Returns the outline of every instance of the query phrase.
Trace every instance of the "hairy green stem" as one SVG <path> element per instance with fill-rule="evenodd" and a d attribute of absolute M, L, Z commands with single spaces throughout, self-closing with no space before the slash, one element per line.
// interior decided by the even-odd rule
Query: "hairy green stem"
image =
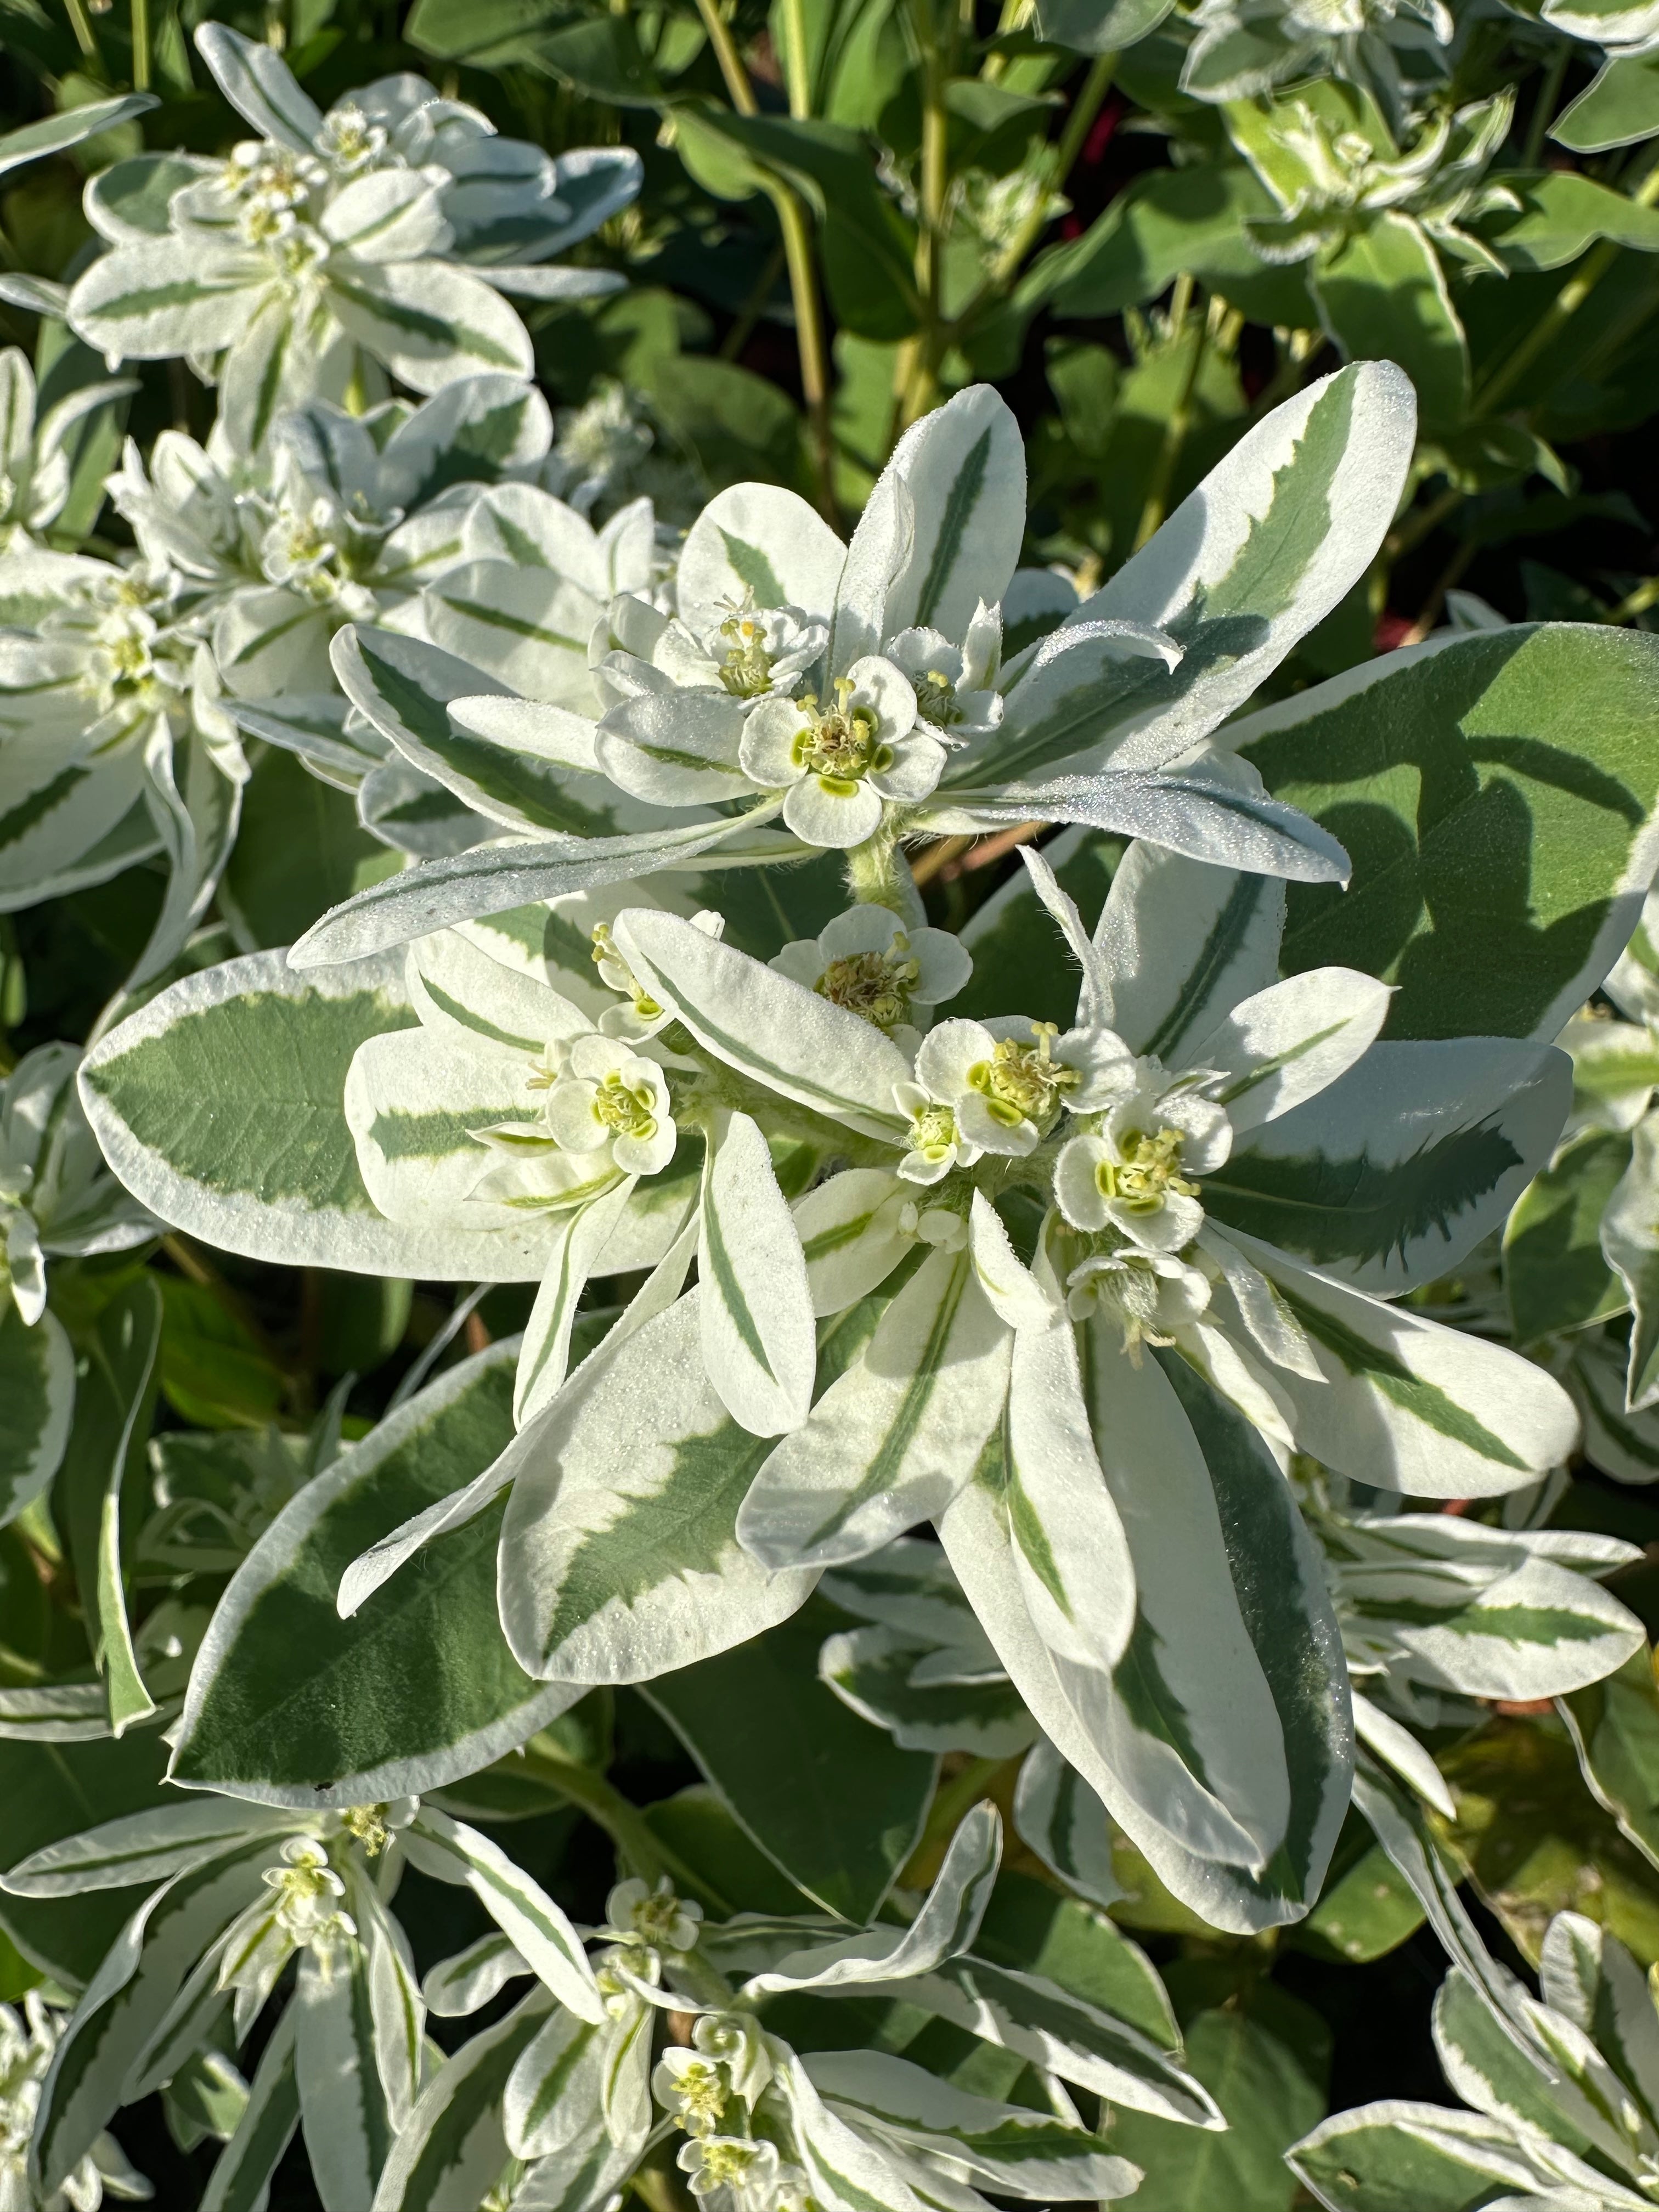
<path fill-rule="evenodd" d="M 520 1755 L 523 1768 L 580 1808 L 605 1830 L 633 1872 L 650 1883 L 666 1877 L 678 1892 L 726 1913 L 736 1907 L 684 1863 L 653 1831 L 641 1812 L 600 1773 L 567 1757 L 544 1732 L 532 1739 Z"/>

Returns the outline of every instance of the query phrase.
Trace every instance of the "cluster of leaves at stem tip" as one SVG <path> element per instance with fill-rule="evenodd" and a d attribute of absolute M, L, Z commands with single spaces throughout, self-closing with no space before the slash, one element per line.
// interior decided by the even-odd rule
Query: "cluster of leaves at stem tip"
<path fill-rule="evenodd" d="M 822 0 L 260 4 L 0 2 L 0 2212 L 94 2212 L 108 2200 L 257 2212 L 975 2212 L 1130 2199 L 1151 2212 L 1634 2212 L 1659 2202 L 1659 601 L 1650 426 L 1659 384 L 1659 11 L 1650 0 Z"/>

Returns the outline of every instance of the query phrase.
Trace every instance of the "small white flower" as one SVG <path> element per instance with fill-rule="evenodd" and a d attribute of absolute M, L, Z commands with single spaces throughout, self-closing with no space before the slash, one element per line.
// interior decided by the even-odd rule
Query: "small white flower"
<path fill-rule="evenodd" d="M 908 676 L 915 688 L 919 718 L 951 747 L 992 732 L 1002 720 L 1003 701 L 994 684 L 1000 659 L 1002 632 L 1000 610 L 979 604 L 962 646 L 954 645 L 937 630 L 913 628 L 886 641 L 883 653 Z"/>
<path fill-rule="evenodd" d="M 919 1057 L 916 1079 L 894 1085 L 895 1102 L 908 1121 L 906 1152 L 898 1163 L 897 1174 L 908 1182 L 929 1185 L 943 1181 L 954 1169 L 971 1167 L 981 1156 L 981 1148 L 963 1134 L 951 1097 L 937 1097 L 927 1079 Z"/>
<path fill-rule="evenodd" d="M 677 2163 L 688 2177 L 688 2188 L 699 2201 L 724 2197 L 728 2203 L 749 2212 L 769 2212 L 780 2166 L 778 2148 L 768 2140 L 733 2136 L 710 2136 L 687 2140 L 678 2154 Z"/>
<path fill-rule="evenodd" d="M 729 2092 L 725 2071 L 717 2060 L 680 2045 L 665 2049 L 652 2076 L 652 2090 L 657 2100 L 690 2136 L 706 2136 L 714 2134 L 727 2106 Z"/>
<path fill-rule="evenodd" d="M 909 929 L 888 908 L 873 903 L 854 906 L 831 921 L 816 939 L 794 940 L 770 960 L 770 966 L 796 982 L 862 1018 L 890 1036 L 910 1030 L 913 1010 L 927 1010 L 964 988 L 972 971 L 971 957 L 952 933 L 927 927 Z"/>
<path fill-rule="evenodd" d="M 881 656 L 866 656 L 836 682 L 834 702 L 823 708 L 811 694 L 795 700 L 775 697 L 762 701 L 747 719 L 738 756 L 744 772 L 761 788 L 786 790 L 783 821 L 804 842 L 843 849 L 864 842 L 881 823 L 884 800 L 917 804 L 936 787 L 946 757 L 945 747 L 918 719 L 915 689 L 905 672 Z"/>
<path fill-rule="evenodd" d="M 1227 1114 L 1198 1086 L 1207 1079 L 1201 1073 L 1170 1079 L 1155 1059 L 1139 1060 L 1134 1087 L 1111 1106 L 1097 1132 L 1081 1133 L 1066 1143 L 1055 1165 L 1054 1194 L 1063 1215 L 1073 1227 L 1093 1233 L 1111 1227 L 1146 1250 L 1178 1252 L 1196 1236 L 1205 1217 L 1195 1178 L 1222 1166 L 1231 1153 L 1232 1133 Z"/>
<path fill-rule="evenodd" d="M 592 957 L 600 981 L 622 995 L 623 1003 L 605 1010 L 599 1018 L 599 1027 L 604 1035 L 639 1043 L 656 1036 L 675 1017 L 652 998 L 616 945 L 609 923 L 596 923 L 592 931 Z M 724 935 L 725 917 L 707 908 L 691 916 L 691 926 L 717 941 Z"/>
<path fill-rule="evenodd" d="M 606 1148 L 611 1163 L 622 1175 L 652 1175 L 669 1164 L 678 1139 L 666 1079 L 659 1065 L 641 1057 L 626 1042 L 594 1030 L 577 1038 L 564 1050 L 562 1070 L 550 1089 L 543 1111 L 548 1131 L 562 1151 L 582 1153 Z"/>
<path fill-rule="evenodd" d="M 732 2092 L 752 2109 L 771 2080 L 774 2070 L 764 2033 L 752 2014 L 710 2014 L 698 2018 L 693 2032 L 694 2045 L 701 2054 L 720 2063 L 726 2071 Z"/>
<path fill-rule="evenodd" d="M 1076 1112 L 1097 1110 L 1132 1079 L 1133 1057 L 1115 1034 L 1104 1029 L 1079 1029 L 1062 1035 L 1055 1026 L 1017 1017 L 998 1017 L 984 1023 L 955 1018 L 930 1032 L 917 1054 L 916 1079 L 931 1097 L 951 1107 L 962 1133 L 978 1151 L 1024 1158 L 1049 1133 L 1065 1104 Z"/>
<path fill-rule="evenodd" d="M 606 1919 L 609 1929 L 625 1941 L 639 1940 L 656 1949 L 684 1954 L 695 1948 L 700 1936 L 703 1909 L 696 1903 L 679 1899 L 665 1875 L 653 1889 L 640 1878 L 631 1878 L 614 1887 L 607 1899 Z"/>
<path fill-rule="evenodd" d="M 1087 1256 L 1067 1275 L 1067 1310 L 1073 1321 L 1084 1322 L 1097 1315 L 1115 1321 L 1123 1328 L 1126 1351 L 1134 1358 L 1142 1342 L 1164 1346 L 1174 1341 L 1176 1331 L 1202 1313 L 1209 1303 L 1210 1285 L 1204 1273 L 1170 1254 L 1126 1246 Z"/>

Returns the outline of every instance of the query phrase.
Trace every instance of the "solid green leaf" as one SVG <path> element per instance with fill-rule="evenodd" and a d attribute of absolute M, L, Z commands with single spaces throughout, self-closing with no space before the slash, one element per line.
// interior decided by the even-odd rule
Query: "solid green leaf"
<path fill-rule="evenodd" d="M 1291 884 L 1282 960 L 1287 974 L 1328 963 L 1358 967 L 1397 986 L 1386 1031 L 1389 1036 L 1554 1036 L 1604 975 L 1633 930 L 1654 864 L 1653 818 L 1659 792 L 1659 759 L 1650 734 L 1659 710 L 1659 640 L 1607 628 L 1522 625 L 1388 654 L 1233 725 L 1229 733 L 1279 797 L 1310 813 L 1348 848 L 1355 869 L 1348 890 Z"/>
<path fill-rule="evenodd" d="M 842 1919 L 861 1923 L 872 1917 L 915 1845 L 933 1789 L 936 1762 L 926 1754 L 901 1751 L 884 1733 L 857 1717 L 818 1680 L 818 1652 L 825 1636 L 842 1618 L 815 1599 L 790 1620 L 746 1644 L 651 1682 L 645 1693 L 672 1724 L 747 1834 L 810 1898 Z"/>
<path fill-rule="evenodd" d="M 1504 1232 L 1504 1280 L 1516 1342 L 1527 1346 L 1559 1330 L 1581 1328 L 1623 1310 L 1628 1302 L 1625 1287 L 1603 1255 L 1598 1232 L 1605 1205 L 1630 1164 L 1630 1139 L 1621 1133 L 1592 1129 L 1577 1139 L 1535 1177 L 1516 1203 Z"/>

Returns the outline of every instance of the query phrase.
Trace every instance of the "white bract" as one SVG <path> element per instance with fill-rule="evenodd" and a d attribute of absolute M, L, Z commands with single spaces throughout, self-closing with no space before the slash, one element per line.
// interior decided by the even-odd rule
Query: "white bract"
<path fill-rule="evenodd" d="M 45 2079 L 66 2023 L 64 2014 L 50 2008 L 33 1990 L 22 1998 L 21 2013 L 11 2004 L 0 2004 L 0 2212 L 98 2212 L 106 2197 L 122 2201 L 146 2201 L 154 2195 L 152 2185 L 132 2168 L 112 2136 L 104 2130 L 49 2197 L 40 2197 L 31 2185 L 28 2170 L 30 2144 Z"/>
<path fill-rule="evenodd" d="M 122 567 L 94 558 L 27 549 L 0 559 L 0 911 L 15 910 L 109 878 L 136 860 L 163 851 L 173 872 L 167 899 L 133 975 L 143 981 L 170 961 L 206 905 L 234 836 L 241 784 L 247 772 L 235 731 L 219 706 L 220 678 L 182 579 L 170 569 L 138 558 Z"/>
<path fill-rule="evenodd" d="M 622 282 L 605 270 L 554 268 L 550 260 L 629 203 L 638 191 L 641 165 L 632 151 L 590 149 L 554 159 L 531 144 L 500 139 L 484 117 L 410 75 L 379 80 L 320 113 L 274 51 L 219 24 L 203 25 L 196 44 L 228 100 L 258 132 L 223 161 L 140 155 L 88 186 L 87 215 L 109 248 L 75 284 L 66 313 L 74 329 L 112 361 L 183 356 L 216 364 L 225 429 L 241 451 L 258 450 L 279 406 L 318 395 L 342 397 L 361 358 L 423 392 L 483 370 L 526 375 L 532 364 L 529 335 L 504 292 L 544 299 L 592 296 Z"/>
<path fill-rule="evenodd" d="M 573 602 L 513 639 L 485 623 L 444 622 L 428 609 L 432 647 L 362 629 L 335 646 L 336 669 L 354 705 L 404 757 L 474 806 L 489 783 L 521 792 L 528 769 L 560 794 L 499 817 L 524 834 L 574 831 L 587 842 L 530 882 L 544 893 L 678 865 L 695 849 L 748 858 L 762 823 L 775 854 L 844 849 L 854 896 L 898 901 L 896 851 L 901 840 L 1006 829 L 1029 819 L 1079 823 L 1137 836 L 1214 862 L 1317 881 L 1342 879 L 1346 857 L 1325 831 L 1264 792 L 1253 770 L 1210 743 L 1212 735 L 1366 569 L 1406 477 L 1415 420 L 1410 385 L 1386 363 L 1343 370 L 1270 413 L 1104 588 L 1066 612 L 1043 576 L 1018 568 L 1025 519 L 1024 448 L 1012 414 L 988 386 L 967 389 L 904 434 L 847 546 L 797 495 L 745 483 L 719 493 L 690 529 L 674 577 L 672 610 L 632 586 L 584 628 Z M 464 919 L 524 896 L 506 880 L 521 864 L 503 854 L 496 869 L 449 863 L 347 902 L 296 948 L 303 964 L 345 958 L 408 939 L 418 910 Z M 1030 599 L 1048 633 L 1003 660 L 1001 606 Z M 612 835 L 592 817 L 606 784 L 653 811 Z"/>

